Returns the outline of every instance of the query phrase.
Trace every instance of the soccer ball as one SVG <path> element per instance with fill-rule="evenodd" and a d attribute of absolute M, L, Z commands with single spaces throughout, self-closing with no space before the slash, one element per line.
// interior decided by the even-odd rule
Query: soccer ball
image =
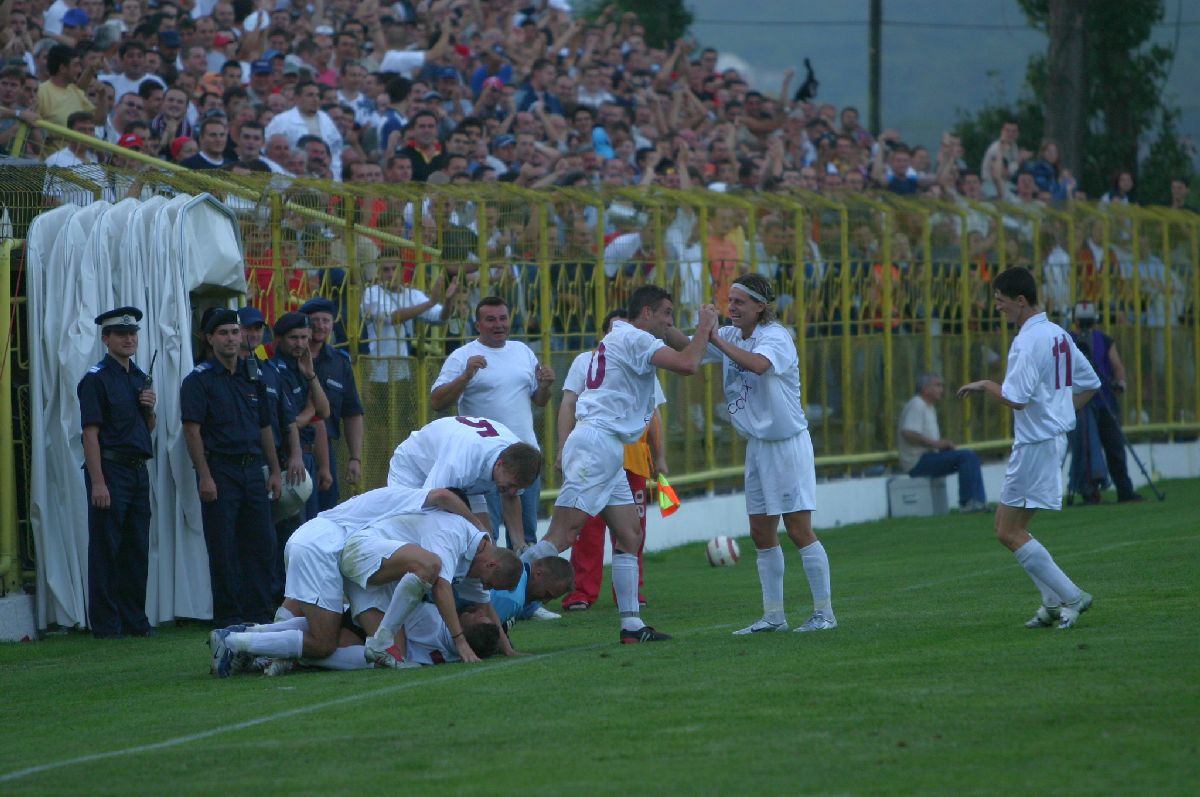
<path fill-rule="evenodd" d="M 728 536 L 717 536 L 709 541 L 706 547 L 706 553 L 709 564 L 714 567 L 735 565 L 739 558 L 739 549 L 735 539 Z"/>

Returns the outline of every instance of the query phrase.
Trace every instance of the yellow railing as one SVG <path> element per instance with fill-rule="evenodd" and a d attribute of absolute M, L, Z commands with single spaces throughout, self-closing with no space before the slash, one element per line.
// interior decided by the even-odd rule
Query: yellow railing
<path fill-rule="evenodd" d="M 897 416 L 921 371 L 940 371 L 950 386 L 974 378 L 1001 376 L 1012 332 L 993 309 L 990 279 L 1006 266 L 1027 265 L 1041 277 L 1047 309 L 1060 324 L 1077 298 L 1094 300 L 1128 367 L 1130 389 L 1122 419 L 1129 434 L 1171 435 L 1200 430 L 1200 324 L 1200 215 L 1163 209 L 1076 204 L 1047 208 L 905 199 L 886 194 L 721 193 L 632 188 L 528 190 L 510 185 L 346 185 L 276 177 L 190 172 L 98 142 L 88 142 L 97 150 L 135 160 L 145 171 L 106 167 L 92 194 L 118 200 L 121 186 L 140 194 L 207 191 L 228 202 L 240 219 L 252 302 L 271 319 L 314 295 L 328 296 L 339 306 L 339 343 L 352 353 L 366 412 L 365 486 L 381 483 L 390 451 L 409 431 L 432 418 L 427 393 L 449 348 L 472 337 L 473 304 L 488 294 L 502 295 L 512 308 L 514 338 L 525 341 L 563 377 L 574 354 L 591 346 L 606 310 L 621 305 L 636 286 L 652 281 L 673 291 L 679 326 L 689 329 L 700 303 L 722 299 L 733 275 L 757 269 L 775 280 L 781 322 L 794 331 L 801 360 L 802 392 L 820 465 L 827 472 L 851 471 L 894 461 Z M 743 448 L 724 416 L 719 374 L 709 368 L 700 379 L 666 379 L 669 458 L 676 484 L 710 485 L 739 478 Z M 448 325 L 413 322 L 408 357 L 380 356 L 373 319 L 363 316 L 363 296 L 387 261 L 398 263 L 395 291 L 408 287 L 429 291 L 445 277 L 459 286 Z M 939 407 L 944 435 L 980 451 L 998 453 L 1008 445 L 1012 417 L 995 405 L 947 400 Z M 535 418 L 549 466 L 555 449 L 554 403 Z M 630 234 L 641 240 L 619 263 L 605 255 Z M 39 122 L 47 135 L 70 138 L 69 130 Z M 52 177 L 86 184 L 86 178 L 54 172 Z"/>

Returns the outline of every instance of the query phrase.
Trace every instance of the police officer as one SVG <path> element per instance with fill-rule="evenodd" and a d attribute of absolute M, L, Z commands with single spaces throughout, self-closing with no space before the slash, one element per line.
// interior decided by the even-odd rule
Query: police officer
<path fill-rule="evenodd" d="M 201 325 L 212 355 L 184 378 L 180 393 L 185 442 L 197 475 L 212 587 L 214 623 L 219 627 L 245 622 L 268 622 L 274 617 L 272 588 L 275 539 L 269 504 L 280 495 L 280 472 L 271 425 L 271 408 L 262 374 L 253 361 L 239 357 L 241 337 L 238 315 L 230 309 L 214 308 L 204 314 Z M 270 474 L 264 479 L 264 459 Z"/>
<path fill-rule="evenodd" d="M 304 465 L 313 479 L 316 488 L 310 496 L 299 522 L 311 519 L 319 512 L 318 491 L 332 486 L 327 433 L 323 419 L 329 416 L 329 402 L 316 373 L 309 344 L 311 335 L 308 316 L 298 312 L 288 312 L 278 318 L 273 327 L 275 350 L 271 361 L 281 377 L 281 389 L 288 394 L 293 406 L 299 408 L 296 419 Z"/>
<path fill-rule="evenodd" d="M 333 329 L 336 306 L 329 299 L 318 297 L 304 303 L 299 310 L 309 317 L 311 332 L 310 349 L 316 372 L 330 404 L 330 413 L 325 422 L 330 443 L 330 468 L 333 478 L 332 486 L 319 492 L 319 508 L 323 511 L 336 505 L 338 501 L 337 467 L 334 442 L 339 438 L 343 419 L 349 458 L 347 465 L 347 482 L 355 485 L 360 479 L 363 432 L 363 410 L 357 389 L 349 355 L 345 350 L 333 348 L 326 344 Z"/>
<path fill-rule="evenodd" d="M 153 632 L 145 612 L 150 518 L 149 485 L 146 461 L 152 454 L 150 434 L 155 425 L 155 395 L 148 376 L 131 360 L 138 347 L 138 332 L 143 313 L 135 307 L 119 307 L 95 318 L 108 354 L 85 374 L 77 388 L 81 412 L 85 485 L 89 495 L 88 600 L 89 625 L 96 638 L 121 638 L 126 635 L 150 636 Z"/>

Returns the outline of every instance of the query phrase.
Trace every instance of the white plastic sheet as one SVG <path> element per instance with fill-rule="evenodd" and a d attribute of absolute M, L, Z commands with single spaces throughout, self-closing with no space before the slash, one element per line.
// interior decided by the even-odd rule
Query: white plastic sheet
<path fill-rule="evenodd" d="M 190 293 L 203 286 L 221 287 L 237 294 L 246 291 L 237 224 L 225 207 L 207 196 L 92 203 L 83 208 L 68 204 L 35 218 L 28 235 L 29 295 L 33 433 L 31 508 L 37 556 L 37 625 L 86 626 L 87 566 L 87 502 L 81 469 L 82 446 L 76 385 L 88 368 L 104 355 L 94 317 L 103 310 L 122 305 L 136 305 L 145 311 L 136 362 L 148 369 L 154 352 L 159 352 L 152 374 L 158 398 L 158 424 L 152 437 L 155 454 L 150 466 L 152 515 L 146 614 L 153 623 L 180 617 L 211 617 L 208 569 L 194 474 L 183 442 L 178 390 L 184 376 L 193 367 Z"/>

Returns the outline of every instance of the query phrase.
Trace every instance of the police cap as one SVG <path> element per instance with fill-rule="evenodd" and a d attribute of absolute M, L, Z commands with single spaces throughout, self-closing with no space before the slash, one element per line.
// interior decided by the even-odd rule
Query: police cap
<path fill-rule="evenodd" d="M 205 315 L 202 321 L 203 331 L 207 334 L 213 333 L 218 327 L 229 324 L 239 324 L 238 314 L 234 311 L 226 308 L 212 308 Z"/>
<path fill-rule="evenodd" d="M 318 312 L 324 312 L 334 316 L 336 315 L 336 305 L 329 299 L 322 297 L 315 297 L 305 302 L 300 308 L 300 312 L 309 315 Z"/>
<path fill-rule="evenodd" d="M 278 338 L 285 336 L 291 331 L 298 328 L 307 328 L 309 325 L 309 319 L 307 315 L 299 312 L 289 312 L 282 315 L 275 323 L 273 327 L 274 335 Z"/>
<path fill-rule="evenodd" d="M 101 314 L 94 319 L 95 323 L 100 326 L 103 332 L 111 330 L 116 331 L 136 331 L 140 329 L 139 323 L 143 316 L 142 311 L 135 307 L 127 306 L 113 309 Z"/>

